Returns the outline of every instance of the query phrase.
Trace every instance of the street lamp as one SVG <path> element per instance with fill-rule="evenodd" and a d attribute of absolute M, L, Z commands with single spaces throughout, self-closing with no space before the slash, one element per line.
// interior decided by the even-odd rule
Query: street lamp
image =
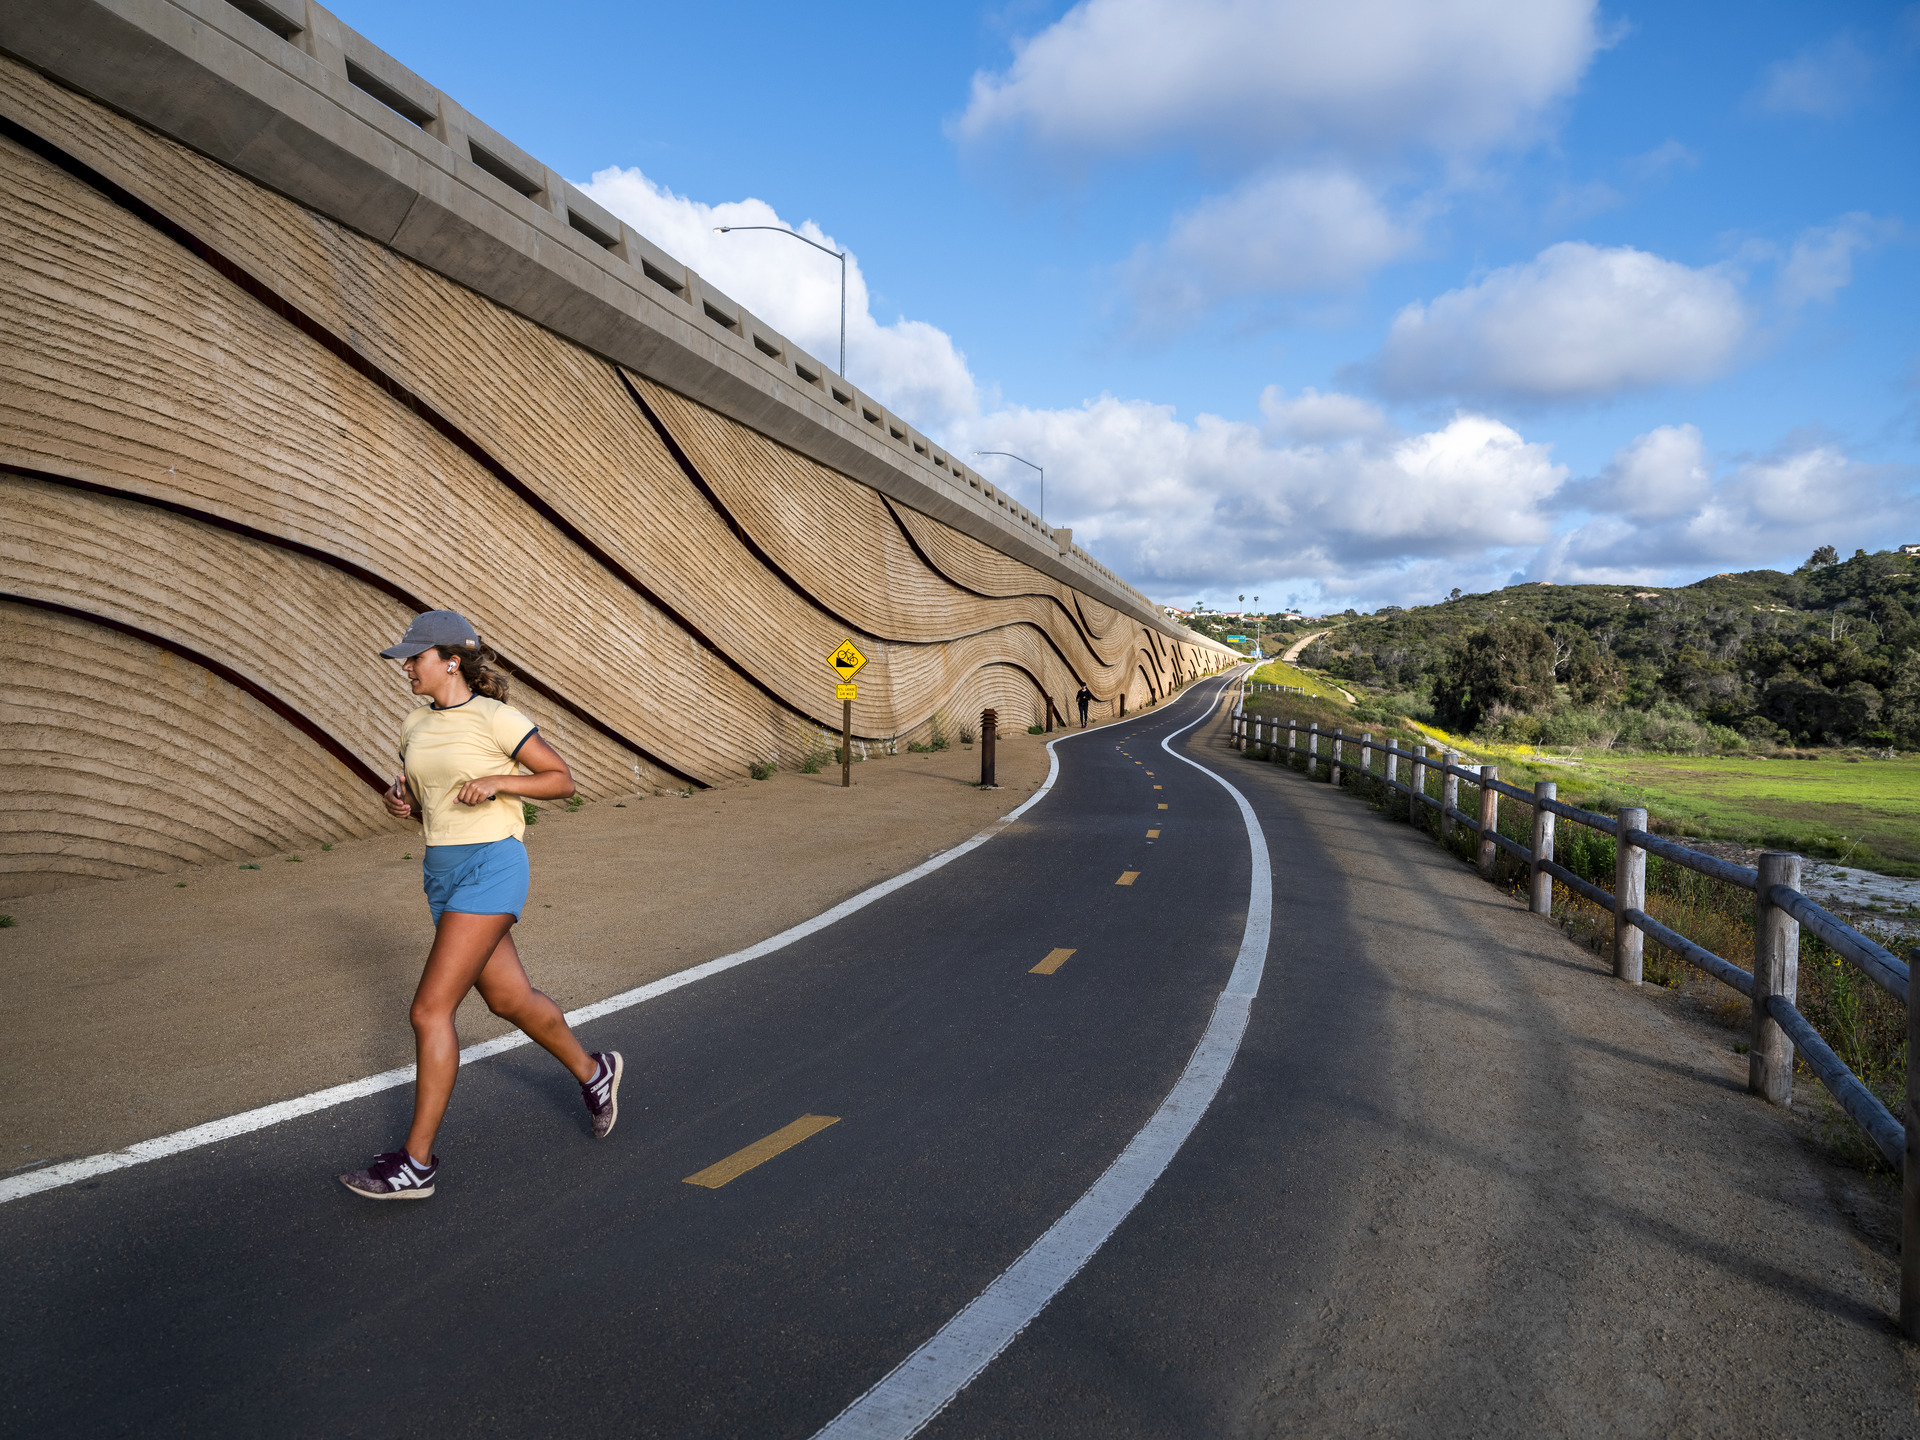
<path fill-rule="evenodd" d="M 1046 518 L 1045 511 L 1044 468 L 1010 452 L 990 451 L 976 451 L 972 454 L 977 457 L 990 455 L 1013 459 L 1038 471 L 1040 475 L 1040 515 L 1044 526 Z"/>
<path fill-rule="evenodd" d="M 843 381 L 846 377 L 845 353 L 846 347 L 846 251 L 836 251 L 785 227 L 763 226 L 717 226 L 713 228 L 715 234 L 724 234 L 739 230 L 765 230 L 788 235 L 838 259 L 841 267 L 841 289 L 839 374 Z"/>

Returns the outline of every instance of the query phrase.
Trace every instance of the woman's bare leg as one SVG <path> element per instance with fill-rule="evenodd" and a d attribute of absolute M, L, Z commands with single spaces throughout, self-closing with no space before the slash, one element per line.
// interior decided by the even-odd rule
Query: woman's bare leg
<path fill-rule="evenodd" d="M 409 1014 L 416 1037 L 417 1074 L 414 1117 L 405 1148 L 416 1161 L 425 1164 L 432 1159 L 434 1141 L 457 1078 L 459 1045 L 453 1017 L 460 1002 L 473 987 L 514 921 L 511 915 L 486 916 L 444 912 Z"/>
<path fill-rule="evenodd" d="M 508 1020 L 555 1056 L 582 1084 L 591 1079 L 597 1067 L 566 1024 L 558 1005 L 530 985 L 510 935 L 513 917 L 444 912 L 409 1016 L 416 1035 L 417 1074 L 414 1119 L 406 1142 L 409 1155 L 423 1164 L 431 1160 L 433 1145 L 457 1079 L 459 1046 L 453 1015 L 466 994 L 477 985 L 492 1012 Z"/>
<path fill-rule="evenodd" d="M 558 1059 L 583 1084 L 592 1078 L 598 1067 L 568 1027 L 560 1007 L 545 994 L 532 987 L 519 960 L 511 933 L 502 937 L 476 983 L 493 1014 L 509 1021 Z"/>

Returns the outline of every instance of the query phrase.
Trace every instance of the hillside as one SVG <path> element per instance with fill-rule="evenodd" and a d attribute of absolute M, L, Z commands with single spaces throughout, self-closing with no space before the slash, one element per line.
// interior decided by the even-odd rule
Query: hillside
<path fill-rule="evenodd" d="M 1920 746 L 1920 560 L 1886 551 L 1834 562 L 1828 549 L 1793 574 L 1766 570 L 1717 575 L 1680 588 L 1530 584 L 1426 606 L 1351 617 L 1302 654 L 1301 663 L 1373 692 L 1373 704 L 1429 718 L 1454 729 L 1528 744 L 1619 746 L 1681 753 L 1790 745 Z"/>

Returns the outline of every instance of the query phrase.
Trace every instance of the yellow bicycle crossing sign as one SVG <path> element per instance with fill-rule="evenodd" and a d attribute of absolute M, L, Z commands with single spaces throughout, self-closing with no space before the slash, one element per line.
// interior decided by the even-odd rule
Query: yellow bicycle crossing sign
<path fill-rule="evenodd" d="M 847 638 L 826 657 L 825 662 L 844 683 L 852 680 L 853 676 L 868 663 L 867 657 L 857 648 L 851 638 Z"/>

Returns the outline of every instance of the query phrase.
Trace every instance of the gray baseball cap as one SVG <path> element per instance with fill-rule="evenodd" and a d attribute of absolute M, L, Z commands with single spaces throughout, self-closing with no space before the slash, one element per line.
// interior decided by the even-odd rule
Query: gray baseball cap
<path fill-rule="evenodd" d="M 398 659 L 411 658 L 433 647 L 478 644 L 477 633 L 464 617 L 450 610 L 431 610 L 420 615 L 411 622 L 399 643 L 379 652 L 382 657 Z"/>

